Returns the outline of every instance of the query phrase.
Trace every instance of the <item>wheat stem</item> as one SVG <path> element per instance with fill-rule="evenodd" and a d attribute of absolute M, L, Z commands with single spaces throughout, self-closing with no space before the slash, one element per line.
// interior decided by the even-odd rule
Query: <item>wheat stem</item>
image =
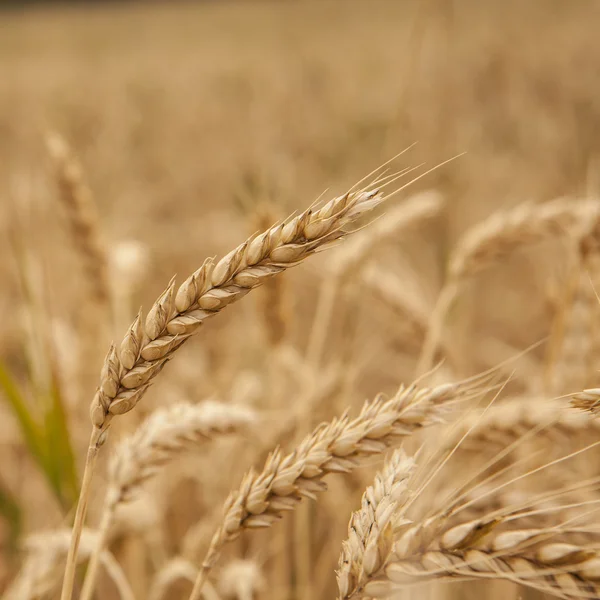
<path fill-rule="evenodd" d="M 61 594 L 61 600 L 71 600 L 73 592 L 77 559 L 77 554 L 80 540 L 85 520 L 86 513 L 91 490 L 91 484 L 94 470 L 100 445 L 103 440 L 103 432 L 97 428 L 93 428 L 90 438 L 82 480 L 82 484 L 77 506 L 72 532 L 71 540 L 68 552 Z"/>
<path fill-rule="evenodd" d="M 115 514 L 117 503 L 112 501 L 104 510 L 97 537 L 96 544 L 91 556 L 86 573 L 82 590 L 79 600 L 91 600 L 93 593 L 99 565 L 101 558 Z"/>

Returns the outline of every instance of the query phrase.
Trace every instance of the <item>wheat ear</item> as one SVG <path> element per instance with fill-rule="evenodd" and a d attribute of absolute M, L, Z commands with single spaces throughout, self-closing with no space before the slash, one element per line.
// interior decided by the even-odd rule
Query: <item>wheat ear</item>
<path fill-rule="evenodd" d="M 233 540 L 245 529 L 269 527 L 287 511 L 294 510 L 303 497 L 314 498 L 316 493 L 326 490 L 326 485 L 322 480 L 325 475 L 336 472 L 348 473 L 361 464 L 367 457 L 383 453 L 389 445 L 421 428 L 440 420 L 448 403 L 479 391 L 482 377 L 457 383 L 422 389 L 414 384 L 408 387 L 402 386 L 394 397 L 386 400 L 382 395 L 366 403 L 358 416 L 352 419 L 346 414 L 320 426 L 307 436 L 293 452 L 284 456 L 278 448 L 269 456 L 261 473 L 252 470 L 244 477 L 239 489 L 231 494 L 225 503 L 223 519 L 212 540 L 190 599 L 199 600 L 203 583 L 217 560 L 224 545 Z"/>
<path fill-rule="evenodd" d="M 74 585 L 76 557 L 79 536 L 84 523 L 93 472 L 99 448 L 112 419 L 133 409 L 174 352 L 209 318 L 239 299 L 271 277 L 284 271 L 349 233 L 347 228 L 358 219 L 370 212 L 384 200 L 383 194 L 375 189 L 347 192 L 318 208 L 312 208 L 249 239 L 215 264 L 209 259 L 176 290 L 173 280 L 150 310 L 143 323 L 141 312 L 130 327 L 117 352 L 116 345 L 111 345 L 102 369 L 99 387 L 91 404 L 91 418 L 93 426 L 73 529 L 73 539 L 66 566 L 61 600 L 71 600 Z"/>
<path fill-rule="evenodd" d="M 599 204 L 594 201 L 575 201 L 571 199 L 558 199 L 543 204 L 523 203 L 511 209 L 498 212 L 471 228 L 459 241 L 450 258 L 448 266 L 448 277 L 431 317 L 428 331 L 419 362 L 418 373 L 424 373 L 430 368 L 441 337 L 445 319 L 459 292 L 463 281 L 516 251 L 551 238 L 559 236 L 581 227 L 583 223 L 598 219 L 599 215 Z"/>
<path fill-rule="evenodd" d="M 558 527 L 543 529 L 530 529 L 498 531 L 503 523 L 503 518 L 487 519 L 483 518 L 461 524 L 444 530 L 443 522 L 433 519 L 406 530 L 395 543 L 392 557 L 385 569 L 385 575 L 366 583 L 365 592 L 369 597 L 384 597 L 394 590 L 393 584 L 405 584 L 414 579 L 446 579 L 456 577 L 463 579 L 505 579 L 566 599 L 597 597 L 600 592 L 600 552 L 593 547 L 570 543 L 568 539 L 569 530 Z"/>
<path fill-rule="evenodd" d="M 178 456 L 187 448 L 199 445 L 215 437 L 242 431 L 257 421 L 256 414 L 249 409 L 211 401 L 207 401 L 196 405 L 182 403 L 156 411 L 129 437 L 119 444 L 110 463 L 108 488 L 97 541 L 89 563 L 80 600 L 90 600 L 92 596 L 100 557 L 104 547 L 117 510 L 121 505 L 131 501 L 139 494 L 141 487 L 159 471 L 164 465 Z"/>
<path fill-rule="evenodd" d="M 58 134 L 53 132 L 47 135 L 47 147 L 55 166 L 56 176 L 60 192 L 59 197 L 65 208 L 75 245 L 82 257 L 86 276 L 89 283 L 92 300 L 100 304 L 101 308 L 108 313 L 110 306 L 110 284 L 108 276 L 108 263 L 106 249 L 101 237 L 101 229 L 97 210 L 92 193 L 85 180 L 81 165 L 64 139 Z"/>
<path fill-rule="evenodd" d="M 402 521 L 401 513 L 396 508 L 404 503 L 408 480 L 415 468 L 415 460 L 407 456 L 403 450 L 396 450 L 381 471 L 377 474 L 373 485 L 368 487 L 362 497 L 361 509 L 352 514 L 348 528 L 348 538 L 343 542 L 337 575 L 339 598 L 344 600 L 350 598 L 361 589 L 368 579 L 386 563 L 392 548 L 395 530 Z"/>
<path fill-rule="evenodd" d="M 578 440 L 587 430 L 595 436 L 600 428 L 600 424 L 582 415 L 570 410 L 561 402 L 556 402 L 543 399 L 516 397 L 492 406 L 483 411 L 474 411 L 461 417 L 459 423 L 453 426 L 451 435 L 444 439 L 444 446 L 451 449 L 460 442 L 460 449 L 480 453 L 497 452 L 498 446 L 506 448 L 526 433 L 535 430 L 537 441 L 545 439 L 554 444 L 559 439 L 561 433 Z"/>
<path fill-rule="evenodd" d="M 593 416 L 597 416 L 600 411 L 600 388 L 590 388 L 577 393 L 572 396 L 571 404 L 576 408 L 590 412 Z"/>

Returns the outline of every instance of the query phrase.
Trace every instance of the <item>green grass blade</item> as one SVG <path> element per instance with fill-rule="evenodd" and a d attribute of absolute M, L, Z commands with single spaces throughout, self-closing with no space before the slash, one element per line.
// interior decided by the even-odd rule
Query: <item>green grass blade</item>
<path fill-rule="evenodd" d="M 32 414 L 17 384 L 4 365 L 0 361 L 0 390 L 3 394 L 18 422 L 24 439 L 31 453 L 40 465 L 44 466 L 45 458 L 45 438 L 43 430 Z"/>
<path fill-rule="evenodd" d="M 10 407 L 18 423 L 22 435 L 31 455 L 42 471 L 48 481 L 53 492 L 64 507 L 65 502 L 62 496 L 61 487 L 61 474 L 57 465 L 48 459 L 48 449 L 47 434 L 44 426 L 36 419 L 27 403 L 16 382 L 4 365 L 0 360 L 0 391 Z"/>
<path fill-rule="evenodd" d="M 12 555 L 16 554 L 22 529 L 22 511 L 17 501 L 14 497 L 8 490 L 0 479 L 0 515 L 4 518 L 7 523 L 9 532 L 8 549 Z"/>
<path fill-rule="evenodd" d="M 79 480 L 70 432 L 59 379 L 54 368 L 52 370 L 51 382 L 45 418 L 48 459 L 54 471 L 58 472 L 63 503 L 66 509 L 72 508 L 79 495 Z"/>

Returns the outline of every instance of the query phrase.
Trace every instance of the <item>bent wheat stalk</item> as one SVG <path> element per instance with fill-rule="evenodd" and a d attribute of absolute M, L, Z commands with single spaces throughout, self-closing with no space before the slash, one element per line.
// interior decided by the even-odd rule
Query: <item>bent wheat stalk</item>
<path fill-rule="evenodd" d="M 478 393 L 485 375 L 453 384 L 446 384 L 431 388 L 419 388 L 415 385 L 400 388 L 395 396 L 387 400 L 380 396 L 365 404 L 359 415 L 351 420 L 347 414 L 323 424 L 305 438 L 293 452 L 284 456 L 278 448 L 269 456 L 261 473 L 250 470 L 244 478 L 239 489 L 226 500 L 223 519 L 213 538 L 189 600 L 199 600 L 204 581 L 227 543 L 237 538 L 244 529 L 269 527 L 287 511 L 294 510 L 303 497 L 314 498 L 316 493 L 327 489 L 322 477 L 330 473 L 347 473 L 358 467 L 367 457 L 383 453 L 391 444 L 421 428 L 439 421 L 450 402 Z"/>
<path fill-rule="evenodd" d="M 118 350 L 114 344 L 110 347 L 101 372 L 100 383 L 91 406 L 92 429 L 79 500 L 74 521 L 72 542 L 65 572 L 61 600 L 70 600 L 73 592 L 77 551 L 81 529 L 84 524 L 92 477 L 99 448 L 112 419 L 133 409 L 174 352 L 197 331 L 204 321 L 239 299 L 268 279 L 298 264 L 308 257 L 349 233 L 348 227 L 358 219 L 369 213 L 385 199 L 381 190 L 369 188 L 349 192 L 328 202 L 319 208 L 311 208 L 260 234 L 254 235 L 215 264 L 210 258 L 176 290 L 173 280 L 153 305 L 144 322 L 140 313 L 130 327 Z"/>
<path fill-rule="evenodd" d="M 210 440 L 214 437 L 242 431 L 256 421 L 256 415 L 248 409 L 211 401 L 207 401 L 196 405 L 181 403 L 155 412 L 138 428 L 134 434 L 120 443 L 109 466 L 109 481 L 103 514 L 96 544 L 87 571 L 80 600 L 90 600 L 92 596 L 100 557 L 104 547 L 117 510 L 121 505 L 134 500 L 143 485 L 151 478 L 167 463 L 176 457 L 187 448 L 198 445 Z"/>

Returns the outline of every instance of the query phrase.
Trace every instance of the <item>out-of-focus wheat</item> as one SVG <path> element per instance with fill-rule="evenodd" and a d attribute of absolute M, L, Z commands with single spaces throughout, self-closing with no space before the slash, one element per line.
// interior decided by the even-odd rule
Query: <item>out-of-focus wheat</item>
<path fill-rule="evenodd" d="M 439 296 L 437 304 L 431 316 L 428 331 L 419 362 L 418 373 L 426 372 L 431 366 L 441 336 L 446 315 L 456 298 L 463 282 L 511 253 L 537 243 L 581 229 L 584 224 L 598 219 L 600 215 L 600 206 L 597 201 L 565 199 L 563 198 L 540 204 L 522 203 L 511 209 L 495 213 L 466 232 L 457 244 L 448 262 L 448 279 Z"/>
<path fill-rule="evenodd" d="M 135 433 L 120 443 L 114 454 L 109 467 L 109 477 L 105 505 L 96 543 L 86 575 L 80 600 L 90 600 L 92 596 L 100 558 L 117 510 L 123 504 L 132 501 L 140 491 L 141 487 L 163 467 L 187 448 L 199 445 L 219 436 L 244 431 L 257 421 L 256 413 L 248 409 L 210 401 L 195 405 L 182 403 L 156 411 L 137 429 Z"/>

